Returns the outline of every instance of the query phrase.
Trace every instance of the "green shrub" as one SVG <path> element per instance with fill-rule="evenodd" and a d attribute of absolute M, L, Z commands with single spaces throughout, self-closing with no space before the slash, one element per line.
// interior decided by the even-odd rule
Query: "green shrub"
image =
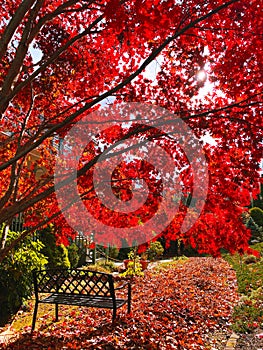
<path fill-rule="evenodd" d="M 95 271 L 108 273 L 117 272 L 118 270 L 118 269 L 113 262 L 109 261 L 98 261 L 100 262 L 96 262 L 96 264 L 93 264 L 87 265 L 84 267 L 82 268 L 89 270 Z"/>
<path fill-rule="evenodd" d="M 255 257 L 257 256 L 251 255 L 246 255 L 245 257 L 244 255 L 243 262 L 246 264 L 250 264 L 255 263 L 260 260 L 258 259 L 260 258 Z"/>
<path fill-rule="evenodd" d="M 236 272 L 238 285 L 238 289 L 239 293 L 246 295 L 250 295 L 252 291 L 258 288 L 262 284 L 263 268 L 262 260 L 257 259 L 257 262 L 251 263 L 253 264 L 248 264 L 244 263 L 246 259 L 250 259 L 250 255 L 239 256 L 238 254 L 232 255 L 227 254 L 224 258 L 232 265 Z"/>
<path fill-rule="evenodd" d="M 96 272 L 110 273 L 109 269 L 106 266 L 100 265 L 96 263 L 97 264 L 93 264 L 87 265 L 81 268 L 85 270 L 98 271 Z"/>
<path fill-rule="evenodd" d="M 257 288 L 258 289 L 252 291 L 251 296 L 252 299 L 255 299 L 263 301 L 263 287 L 261 287 Z"/>
<path fill-rule="evenodd" d="M 159 258 L 163 255 L 164 251 L 164 249 L 162 245 L 159 241 L 154 241 L 156 242 L 151 242 L 149 248 L 147 250 L 148 259 L 151 260 L 153 260 Z"/>
<path fill-rule="evenodd" d="M 236 272 L 238 285 L 238 289 L 239 293 L 244 294 L 239 303 L 235 308 L 232 317 L 232 329 L 237 332 L 251 332 L 255 329 L 263 326 L 263 291 L 262 287 L 263 269 L 262 259 L 255 258 L 250 255 L 239 256 L 238 254 L 233 255 L 225 254 L 225 259 L 232 265 Z M 252 248 L 259 251 L 262 256 L 263 243 L 259 243 L 252 246 Z"/>
<path fill-rule="evenodd" d="M 43 249 L 40 251 L 48 258 L 48 262 L 47 266 L 50 268 L 70 268 L 70 263 L 68 255 L 68 249 L 63 245 L 57 245 L 55 235 L 53 231 L 53 227 L 51 224 L 50 226 L 39 232 L 38 235 L 39 238 L 44 245 Z"/>
<path fill-rule="evenodd" d="M 115 246 L 110 246 L 108 250 L 108 254 L 109 258 L 116 259 L 118 257 L 119 253 L 119 249 Z"/>
<path fill-rule="evenodd" d="M 254 208 L 251 208 L 249 212 L 250 212 L 250 214 L 254 221 L 257 225 L 262 227 L 263 225 L 263 211 L 262 209 L 257 207 L 252 207 Z"/>
<path fill-rule="evenodd" d="M 119 252 L 117 258 L 117 259 L 121 261 L 122 260 L 127 259 L 128 255 L 128 254 L 130 251 L 130 247 L 126 239 L 122 239 L 122 246 L 119 250 Z"/>
<path fill-rule="evenodd" d="M 73 268 L 78 266 L 79 262 L 79 249 L 78 247 L 74 242 L 67 247 L 68 251 L 68 256 L 70 263 L 71 267 Z"/>
<path fill-rule="evenodd" d="M 246 301 L 240 305 L 235 307 L 234 311 L 232 316 L 234 321 L 231 327 L 235 332 L 245 333 L 250 332 L 252 332 L 254 329 L 262 327 L 263 323 L 263 314 L 262 303 L 258 303 L 257 301 L 246 300 L 248 301 Z"/>
<path fill-rule="evenodd" d="M 13 314 L 15 314 L 24 301 L 32 296 L 32 270 L 43 268 L 47 262 L 46 257 L 41 252 L 43 245 L 39 240 L 34 241 L 30 236 L 23 239 L 23 241 L 14 247 L 0 265 L 0 308 L 1 312 L 0 317 L 0 326 L 5 324 Z M 16 232 L 8 231 L 7 244 L 9 244 L 21 234 Z M 0 237 L 4 233 L 2 228 L 0 231 Z"/>
<path fill-rule="evenodd" d="M 234 308 L 233 318 L 234 320 L 232 327 L 234 331 L 240 332 L 242 333 L 247 332 L 251 332 L 255 329 L 263 326 L 263 291 L 262 286 L 251 292 L 250 296 L 243 297 L 240 304 Z"/>
<path fill-rule="evenodd" d="M 62 268 L 62 269 L 71 267 L 68 255 L 68 249 L 62 244 L 63 245 L 55 246 L 55 247 L 53 251 L 53 256 L 51 257 L 49 257 L 49 261 L 48 266 L 51 268 Z"/>
<path fill-rule="evenodd" d="M 134 261 L 130 261 L 127 268 L 124 272 L 119 275 L 122 277 L 127 277 L 140 276 L 144 276 L 144 272 L 142 270 L 142 266 L 139 261 L 136 260 L 134 263 Z"/>
<path fill-rule="evenodd" d="M 142 270 L 142 266 L 140 262 L 140 257 L 135 253 L 137 253 L 137 249 L 131 249 L 128 255 L 128 259 L 130 260 L 128 263 L 127 269 L 122 273 L 121 272 L 120 276 L 123 277 L 144 276 L 144 272 Z"/>
<path fill-rule="evenodd" d="M 115 262 L 109 261 L 104 260 L 102 261 L 97 262 L 97 265 L 100 266 L 104 267 L 106 269 L 110 272 L 114 272 L 118 271 L 118 269 L 114 263 Z"/>
<path fill-rule="evenodd" d="M 251 229 L 251 234 L 250 243 L 262 242 L 263 240 L 263 210 L 257 207 L 253 207 L 255 208 L 250 209 L 250 216 L 248 221 L 247 222 L 247 227 Z"/>

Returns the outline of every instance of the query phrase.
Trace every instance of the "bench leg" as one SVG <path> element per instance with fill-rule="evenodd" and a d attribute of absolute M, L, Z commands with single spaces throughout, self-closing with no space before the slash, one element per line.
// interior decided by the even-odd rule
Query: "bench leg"
<path fill-rule="evenodd" d="M 116 308 L 113 308 L 112 318 L 112 322 L 113 324 L 116 318 Z"/>
<path fill-rule="evenodd" d="M 55 304 L 55 320 L 58 321 L 58 304 Z"/>
<path fill-rule="evenodd" d="M 34 331 L 35 327 L 36 319 L 38 308 L 38 304 L 36 301 L 33 315 L 32 326 L 31 331 Z"/>
<path fill-rule="evenodd" d="M 127 309 L 127 313 L 130 314 L 131 312 L 131 286 L 129 283 L 128 288 L 128 298 Z"/>

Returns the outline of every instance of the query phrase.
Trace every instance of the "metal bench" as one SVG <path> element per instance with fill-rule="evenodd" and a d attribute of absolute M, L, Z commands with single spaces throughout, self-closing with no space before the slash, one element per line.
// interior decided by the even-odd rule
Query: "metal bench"
<path fill-rule="evenodd" d="M 33 277 L 35 297 L 35 305 L 32 323 L 32 332 L 35 328 L 36 319 L 39 303 L 55 304 L 55 311 L 56 321 L 58 321 L 58 306 L 59 304 L 111 309 L 113 310 L 112 317 L 112 323 L 116 319 L 116 310 L 126 304 L 127 304 L 127 312 L 130 313 L 131 309 L 131 286 L 129 282 L 125 282 L 120 286 L 114 288 L 114 277 L 110 274 L 82 269 L 46 269 L 46 270 L 33 271 Z M 127 286 L 127 292 L 125 293 L 125 297 L 119 298 L 116 295 L 116 291 L 123 289 Z M 50 295 L 46 296 L 40 298 L 40 293 L 47 293 Z"/>

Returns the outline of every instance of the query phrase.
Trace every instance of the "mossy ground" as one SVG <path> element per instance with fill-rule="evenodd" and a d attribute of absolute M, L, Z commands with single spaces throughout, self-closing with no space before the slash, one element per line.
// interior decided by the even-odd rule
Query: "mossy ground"
<path fill-rule="evenodd" d="M 242 333 L 249 332 L 253 332 L 255 329 L 263 327 L 263 260 L 263 243 L 259 243 L 251 247 L 260 252 L 261 256 L 259 259 L 249 255 L 245 255 L 241 256 L 237 254 L 231 255 L 226 254 L 224 257 L 232 266 L 236 271 L 238 286 L 238 290 L 241 295 L 241 299 L 239 305 L 235 307 L 233 315 L 233 323 L 232 327 L 234 331 Z"/>

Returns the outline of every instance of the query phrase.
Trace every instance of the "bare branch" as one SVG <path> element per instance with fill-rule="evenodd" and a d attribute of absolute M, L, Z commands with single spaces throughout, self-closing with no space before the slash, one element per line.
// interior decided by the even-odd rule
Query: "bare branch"
<path fill-rule="evenodd" d="M 5 53 L 8 45 L 11 40 L 13 35 L 23 20 L 26 14 L 31 8 L 36 1 L 37 0 L 24 0 L 20 5 L 11 19 L 6 28 L 1 38 L 0 43 L 0 60 L 1 60 Z"/>

